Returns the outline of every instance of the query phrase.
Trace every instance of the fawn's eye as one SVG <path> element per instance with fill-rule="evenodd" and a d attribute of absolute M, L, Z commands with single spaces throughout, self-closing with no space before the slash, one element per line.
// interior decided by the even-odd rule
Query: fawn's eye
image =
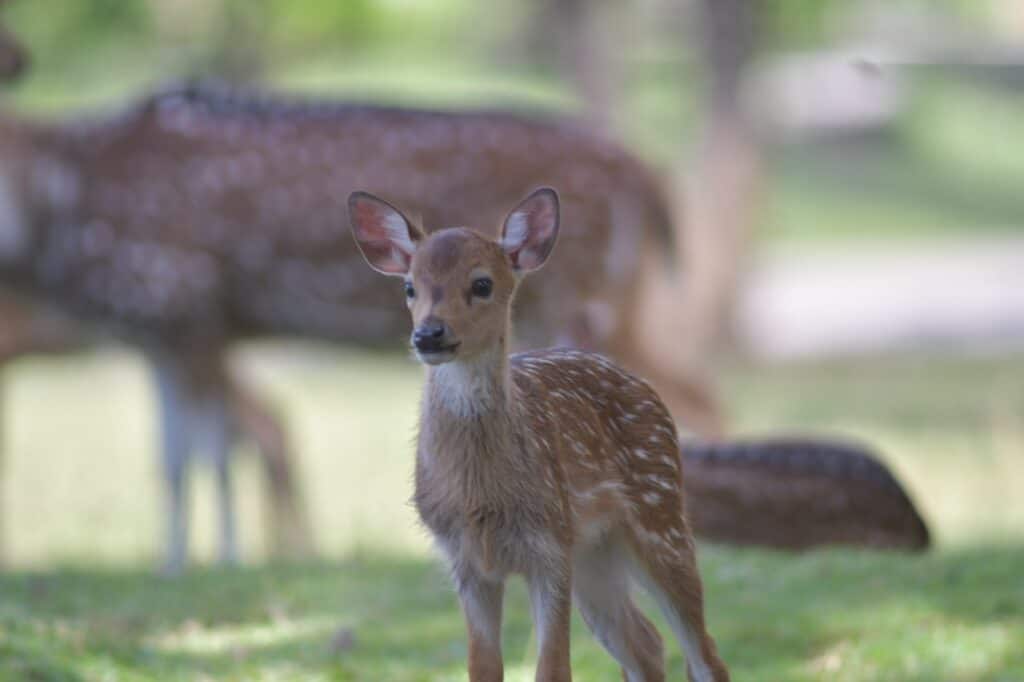
<path fill-rule="evenodd" d="M 415 297 L 416 293 L 412 283 L 408 281 L 404 283 L 404 291 L 407 298 L 411 299 Z"/>
<path fill-rule="evenodd" d="M 472 295 L 481 298 L 486 298 L 491 295 L 493 287 L 493 282 L 491 278 L 487 277 L 480 277 L 473 280 L 471 287 Z"/>

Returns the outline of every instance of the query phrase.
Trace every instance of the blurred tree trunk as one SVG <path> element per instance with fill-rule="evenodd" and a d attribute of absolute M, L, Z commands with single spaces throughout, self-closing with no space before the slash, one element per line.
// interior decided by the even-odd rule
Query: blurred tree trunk
<path fill-rule="evenodd" d="M 246 83 L 259 80 L 265 75 L 268 46 L 267 16 L 262 3 L 249 0 L 221 0 L 221 10 L 210 61 L 211 70 L 217 76 L 231 82 Z"/>
<path fill-rule="evenodd" d="M 546 43 L 556 47 L 555 61 L 562 77 L 574 90 L 582 105 L 582 116 L 588 123 L 605 132 L 611 131 L 621 81 L 620 64 L 609 48 L 612 41 L 612 15 L 618 5 L 601 0 L 543 0 L 534 15 L 537 35 L 542 35 Z"/>
<path fill-rule="evenodd" d="M 260 79 L 266 71 L 267 33 L 267 3 L 248 0 L 147 0 L 159 34 L 163 40 L 175 43 L 200 43 L 198 63 L 191 66 L 203 76 L 211 75 L 232 82 L 248 82 Z"/>
<path fill-rule="evenodd" d="M 710 357 L 726 338 L 753 228 L 759 211 L 762 180 L 761 154 L 743 96 L 745 79 L 757 48 L 762 16 L 758 0 L 699 0 L 697 11 L 706 76 L 704 122 L 695 162 L 690 169 L 680 169 L 681 180 L 685 185 L 686 219 L 679 245 L 685 280 L 682 302 L 684 314 L 683 359 L 691 368 L 706 367 Z"/>

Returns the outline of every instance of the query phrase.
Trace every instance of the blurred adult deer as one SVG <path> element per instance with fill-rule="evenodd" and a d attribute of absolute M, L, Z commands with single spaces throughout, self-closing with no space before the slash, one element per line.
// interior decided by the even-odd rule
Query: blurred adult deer
<path fill-rule="evenodd" d="M 522 347 L 563 344 L 598 350 L 653 379 L 671 412 L 698 435 L 718 435 L 721 419 L 707 389 L 670 363 L 653 363 L 637 331 L 653 288 L 676 286 L 668 255 L 670 220 L 657 185 L 647 168 L 623 149 L 568 122 L 540 120 L 498 112 L 451 113 L 285 100 L 190 87 L 157 94 L 120 115 L 66 124 L 40 124 L 0 116 L 0 281 L 91 323 L 108 328 L 142 349 L 155 367 L 163 413 L 165 471 L 170 490 L 168 564 L 179 568 L 185 557 L 184 479 L 190 451 L 202 443 L 213 449 L 225 493 L 232 390 L 223 353 L 237 340 L 263 335 L 297 335 L 333 341 L 379 345 L 399 336 L 404 312 L 364 265 L 346 231 L 344 191 L 362 186 L 410 208 L 432 224 L 462 224 L 471 219 L 498 220 L 493 211 L 540 184 L 558 185 L 562 190 L 562 245 L 553 265 L 525 283 L 517 302 Z M 230 511 L 222 512 L 222 526 L 230 532 Z"/>
<path fill-rule="evenodd" d="M 312 538 L 307 515 L 298 491 L 293 456 L 287 447 L 285 433 L 272 411 L 243 387 L 223 365 L 212 368 L 219 374 L 206 379 L 222 382 L 232 435 L 244 435 L 256 444 L 264 465 L 269 501 L 266 527 L 271 551 L 277 555 L 302 556 L 312 552 Z M 70 317 L 52 308 L 32 304 L 7 292 L 0 292 L 0 368 L 22 355 L 44 353 L 67 353 L 97 342 L 97 337 Z M 218 484 L 221 494 L 220 524 L 222 529 L 220 552 L 222 559 L 233 560 L 237 554 L 233 513 L 230 507 L 230 491 L 225 462 L 218 461 Z M 24 48 L 4 26 L 0 25 L 0 83 L 9 83 L 21 76 L 29 60 Z M 3 501 L 3 479 L 0 475 L 0 564 L 5 556 Z M 2 206 L 13 207 L 15 199 L 3 196 Z M 4 449 L 0 442 L 0 474 L 2 474 Z"/>
<path fill-rule="evenodd" d="M 120 116 L 74 124 L 43 125 L 5 117 L 0 121 L 1 187 L 0 276 L 8 286 L 49 301 L 84 320 L 104 326 L 143 349 L 155 367 L 163 409 L 165 467 L 171 493 L 169 565 L 181 566 L 185 548 L 184 481 L 188 453 L 202 441 L 212 451 L 226 493 L 230 389 L 222 355 L 234 341 L 258 335 L 287 334 L 377 345 L 400 328 L 401 314 L 386 291 L 358 265 L 359 257 L 344 230 L 347 221 L 338 189 L 364 185 L 403 201 L 428 218 L 460 223 L 548 178 L 566 187 L 564 248 L 558 269 L 523 290 L 522 309 L 531 313 L 523 332 L 531 346 L 563 341 L 632 357 L 627 301 L 636 300 L 642 256 L 667 237 L 668 216 L 660 215 L 657 190 L 645 168 L 620 148 L 567 124 L 486 112 L 457 114 L 368 107 L 293 103 L 188 89 L 159 94 Z M 715 417 L 686 417 L 691 412 L 714 413 L 699 391 L 661 370 L 668 394 L 677 396 L 678 414 L 691 423 L 708 425 Z M 230 536 L 230 512 L 222 513 L 222 525 Z"/>
<path fill-rule="evenodd" d="M 300 557 L 312 553 L 312 535 L 303 501 L 299 491 L 294 456 L 288 447 L 285 433 L 273 411 L 244 386 L 227 367 L 217 367 L 208 380 L 223 382 L 231 439 L 244 438 L 255 445 L 264 469 L 268 502 L 266 518 L 267 540 L 271 553 L 277 556 Z M 58 311 L 31 304 L 0 290 L 0 368 L 8 366 L 12 361 L 29 354 L 64 354 L 79 351 L 105 342 L 103 336 Z M 219 513 L 222 532 L 220 552 L 223 559 L 232 561 L 235 556 L 234 521 L 230 507 L 225 505 Z M 227 476 L 219 475 L 218 483 L 224 502 L 229 500 Z M 5 517 L 0 513 L 0 563 L 5 553 L 3 528 Z M 0 443 L 0 473 L 3 469 L 5 447 Z M 201 400 L 203 396 L 193 395 L 189 400 Z M 0 495 L 0 512 L 3 512 L 3 495 Z M 0 493 L 4 481 L 0 476 Z"/>
<path fill-rule="evenodd" d="M 349 200 L 352 230 L 367 262 L 378 272 L 403 278 L 413 324 L 412 342 L 419 359 L 428 366 L 417 447 L 415 505 L 450 563 L 469 629 L 469 678 L 474 681 L 502 679 L 500 638 L 503 586 L 508 574 L 523 574 L 528 582 L 539 646 L 537 680 L 570 680 L 569 635 L 572 594 L 592 631 L 622 667 L 625 680 L 664 680 L 660 636 L 628 596 L 631 574 L 655 595 L 686 653 L 689 676 L 696 681 L 728 680 L 728 674 L 705 627 L 702 590 L 691 533 L 684 511 L 683 475 L 674 420 L 652 387 L 597 355 L 575 350 L 536 350 L 508 356 L 511 304 L 521 278 L 545 265 L 560 233 L 557 193 L 545 187 L 532 193 L 507 215 L 497 241 L 467 228 L 448 228 L 427 235 L 391 204 L 357 191 Z"/>

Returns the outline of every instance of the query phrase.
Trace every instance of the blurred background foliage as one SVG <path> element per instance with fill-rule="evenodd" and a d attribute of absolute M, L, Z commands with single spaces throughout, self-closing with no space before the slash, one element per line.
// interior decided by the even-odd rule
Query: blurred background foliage
<path fill-rule="evenodd" d="M 10 98 L 23 110 L 49 115 L 120 104 L 125 96 L 184 78 L 200 77 L 242 82 L 269 82 L 278 88 L 366 99 L 445 106 L 480 105 L 579 111 L 582 102 L 559 62 L 561 36 L 542 2 L 478 3 L 467 0 L 345 0 L 63 0 L 59 3 L 13 2 L 4 10 L 7 23 L 29 48 L 34 62 L 28 76 L 10 90 Z M 886 124 L 850 134 L 775 140 L 767 153 L 774 164 L 767 208 L 760 217 L 759 239 L 771 242 L 842 237 L 854 240 L 1020 230 L 1024 198 L 1017 188 L 1024 173 L 1024 138 L 1011 132 L 1024 120 L 1024 94 L 1017 79 L 998 78 L 1014 64 L 955 69 L 935 58 L 928 38 L 977 48 L 1008 34 L 1013 45 L 1020 45 L 1019 23 L 1004 21 L 1010 2 L 953 0 L 846 3 L 834 0 L 772 0 L 762 5 L 764 22 L 756 43 L 761 59 L 849 44 L 920 49 L 918 56 L 882 69 L 900 81 L 901 107 Z M 699 41 L 685 3 L 649 0 L 626 4 L 597 0 L 615 28 L 606 49 L 618 65 L 618 86 L 609 116 L 616 130 L 656 164 L 669 168 L 687 155 L 696 137 L 700 95 Z"/>

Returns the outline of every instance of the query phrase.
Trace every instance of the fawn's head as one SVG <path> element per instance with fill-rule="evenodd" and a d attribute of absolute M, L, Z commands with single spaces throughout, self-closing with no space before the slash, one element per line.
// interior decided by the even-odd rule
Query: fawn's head
<path fill-rule="evenodd" d="M 518 282 L 525 273 L 538 269 L 547 261 L 557 239 L 559 220 L 558 196 L 552 188 L 542 188 L 533 192 L 508 214 L 497 241 L 468 228 L 447 228 L 427 235 L 393 206 L 378 198 L 362 192 L 353 193 L 349 199 L 350 222 L 359 249 L 371 267 L 384 274 L 401 277 L 405 280 L 405 293 L 413 324 L 412 343 L 419 358 L 427 364 L 440 364 L 460 358 L 472 358 L 497 346 L 507 336 L 511 302 Z"/>

